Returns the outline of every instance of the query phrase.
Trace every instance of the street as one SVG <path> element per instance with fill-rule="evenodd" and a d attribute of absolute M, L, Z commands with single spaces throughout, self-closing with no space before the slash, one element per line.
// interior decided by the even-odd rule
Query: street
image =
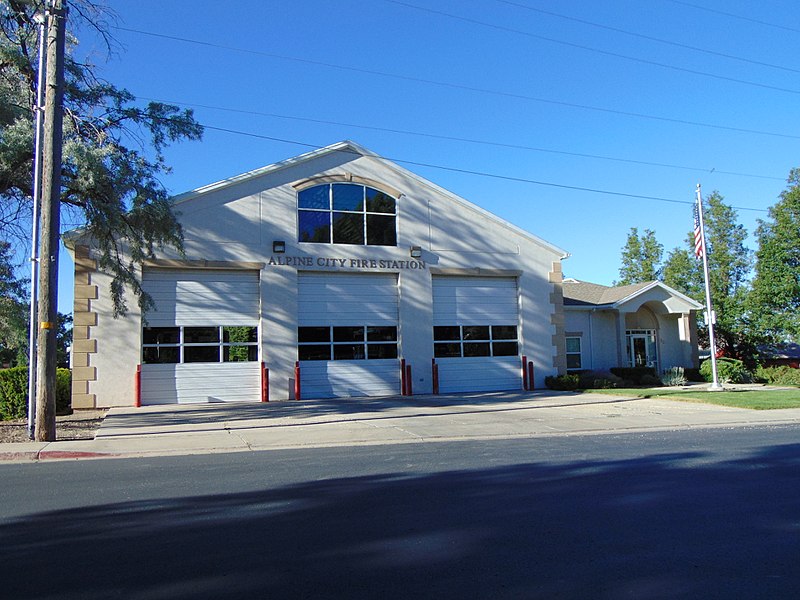
<path fill-rule="evenodd" d="M 800 596 L 800 474 L 800 426 L 779 425 L 720 429 L 310 449 L 130 459 L 0 464 L 0 565 L 4 597 L 11 598 L 488 598 L 794 598 Z"/>

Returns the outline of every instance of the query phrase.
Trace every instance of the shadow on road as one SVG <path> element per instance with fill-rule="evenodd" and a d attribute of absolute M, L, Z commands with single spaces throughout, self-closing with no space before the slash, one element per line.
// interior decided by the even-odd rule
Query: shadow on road
<path fill-rule="evenodd" d="M 327 479 L 268 489 L 271 453 L 250 454 L 243 472 L 260 491 L 150 499 L 38 514 L 0 523 L 3 596 L 10 598 L 392 598 L 799 598 L 800 512 L 798 508 L 800 444 L 759 448 L 740 460 L 721 462 L 699 452 L 660 454 L 619 461 L 575 460 L 417 474 L 408 469 L 357 477 Z M 204 476 L 223 471 L 233 458 L 210 457 Z M 373 454 L 377 463 L 394 448 L 359 449 Z M 172 465 L 192 464 L 185 458 L 170 459 Z M 150 470 L 162 464 L 152 459 Z"/>

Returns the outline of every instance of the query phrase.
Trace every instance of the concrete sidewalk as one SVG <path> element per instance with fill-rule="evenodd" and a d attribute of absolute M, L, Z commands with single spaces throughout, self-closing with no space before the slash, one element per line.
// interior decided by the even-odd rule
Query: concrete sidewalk
<path fill-rule="evenodd" d="M 94 440 L 9 444 L 0 444 L 0 460 L 6 461 L 171 455 L 337 446 L 394 444 L 477 439 L 502 439 L 553 436 L 776 424 L 800 424 L 800 409 L 760 411 L 664 400 L 627 398 L 587 393 L 540 391 L 380 398 L 334 399 L 244 404 L 173 405 L 137 408 L 116 408 L 109 411 Z"/>

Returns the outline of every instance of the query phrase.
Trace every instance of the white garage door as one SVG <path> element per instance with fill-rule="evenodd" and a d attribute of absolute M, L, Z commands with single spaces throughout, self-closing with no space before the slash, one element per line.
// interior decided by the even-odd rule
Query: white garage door
<path fill-rule="evenodd" d="M 439 368 L 439 388 L 442 393 L 477 391 L 515 390 L 521 388 L 521 371 L 519 355 L 519 319 L 517 281 L 512 277 L 467 277 L 433 276 L 434 355 Z"/>
<path fill-rule="evenodd" d="M 397 277 L 393 274 L 340 274 L 299 272 L 298 277 L 298 355 L 300 362 L 301 398 L 377 396 L 393 395 L 400 393 L 400 379 L 398 355 L 398 308 Z"/>
<path fill-rule="evenodd" d="M 229 270 L 199 270 L 148 269 L 143 272 L 143 287 L 154 299 L 157 309 L 146 314 L 147 322 L 142 331 L 142 359 L 141 400 L 143 405 L 156 404 L 260 400 L 259 324 L 259 271 Z"/>

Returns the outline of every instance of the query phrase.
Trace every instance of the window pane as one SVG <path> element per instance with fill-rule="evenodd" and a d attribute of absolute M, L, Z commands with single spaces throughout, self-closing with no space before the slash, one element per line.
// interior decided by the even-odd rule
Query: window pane
<path fill-rule="evenodd" d="M 397 328 L 392 326 L 384 326 L 382 327 L 367 327 L 367 341 L 397 341 Z"/>
<path fill-rule="evenodd" d="M 333 213 L 333 243 L 340 244 L 353 244 L 364 245 L 364 218 L 363 214 L 341 213 Z"/>
<path fill-rule="evenodd" d="M 219 343 L 219 327 L 184 327 L 184 343 Z"/>
<path fill-rule="evenodd" d="M 566 351 L 573 353 L 579 353 L 581 350 L 581 342 L 580 338 L 576 337 L 566 337 Z"/>
<path fill-rule="evenodd" d="M 567 369 L 581 369 L 581 358 L 580 354 L 567 354 L 566 358 L 567 360 Z"/>
<path fill-rule="evenodd" d="M 368 344 L 367 348 L 368 350 L 368 359 L 396 359 L 398 355 L 397 352 L 397 344 Z"/>
<path fill-rule="evenodd" d="M 298 347 L 298 358 L 300 361 L 315 360 L 323 360 L 327 361 L 331 359 L 330 346 L 328 345 L 303 345 Z"/>
<path fill-rule="evenodd" d="M 307 211 L 301 210 L 298 215 L 299 225 L 299 241 L 303 242 L 324 243 L 330 243 L 331 239 L 330 234 L 330 213 L 326 212 Z"/>
<path fill-rule="evenodd" d="M 316 186 L 299 192 L 298 197 L 298 208 L 330 209 L 329 189 L 329 185 L 325 184 L 325 185 Z"/>
<path fill-rule="evenodd" d="M 492 326 L 492 339 L 497 340 L 503 339 L 510 340 L 517 340 L 517 326 L 508 326 Z"/>
<path fill-rule="evenodd" d="M 238 343 L 257 342 L 257 328 L 248 326 L 227 326 L 223 328 L 223 341 L 227 343 Z"/>
<path fill-rule="evenodd" d="M 460 340 L 460 326 L 434 326 L 434 340 L 438 341 L 453 340 Z"/>
<path fill-rule="evenodd" d="M 298 340 L 300 343 L 315 342 L 330 342 L 330 327 L 298 327 Z"/>
<path fill-rule="evenodd" d="M 395 199 L 376 189 L 367 187 L 366 192 L 367 211 L 380 213 L 395 214 Z"/>
<path fill-rule="evenodd" d="M 184 363 L 209 362 L 220 362 L 220 346 L 184 346 Z"/>
<path fill-rule="evenodd" d="M 434 356 L 438 358 L 451 357 L 461 357 L 461 345 L 458 343 L 436 343 L 434 346 Z"/>
<path fill-rule="evenodd" d="M 333 210 L 354 211 L 364 212 L 364 187 L 360 185 L 344 184 L 333 184 Z"/>
<path fill-rule="evenodd" d="M 360 360 L 365 358 L 364 349 L 364 343 L 360 344 L 340 344 L 334 345 L 334 360 Z"/>
<path fill-rule="evenodd" d="M 493 356 L 516 356 L 518 353 L 518 346 L 517 342 L 493 342 Z"/>
<path fill-rule="evenodd" d="M 180 327 L 159 327 L 155 328 L 147 327 L 143 329 L 143 344 L 178 344 Z"/>
<path fill-rule="evenodd" d="M 367 245 L 396 246 L 395 216 L 374 215 L 366 214 L 367 226 Z"/>
<path fill-rule="evenodd" d="M 473 357 L 490 356 L 490 345 L 488 342 L 480 343 L 471 343 L 465 342 L 463 346 L 464 346 L 464 357 Z"/>
<path fill-rule="evenodd" d="M 146 364 L 178 363 L 179 359 L 179 348 L 175 347 L 147 347 L 143 349 L 143 362 Z"/>
<path fill-rule="evenodd" d="M 354 327 L 333 327 L 333 338 L 334 342 L 344 342 L 353 341 L 364 342 L 364 327 L 358 326 Z"/>
<path fill-rule="evenodd" d="M 463 326 L 463 340 L 489 340 L 489 326 Z"/>
<path fill-rule="evenodd" d="M 252 362 L 258 360 L 258 346 L 231 346 L 229 347 L 223 347 L 223 362 Z"/>

